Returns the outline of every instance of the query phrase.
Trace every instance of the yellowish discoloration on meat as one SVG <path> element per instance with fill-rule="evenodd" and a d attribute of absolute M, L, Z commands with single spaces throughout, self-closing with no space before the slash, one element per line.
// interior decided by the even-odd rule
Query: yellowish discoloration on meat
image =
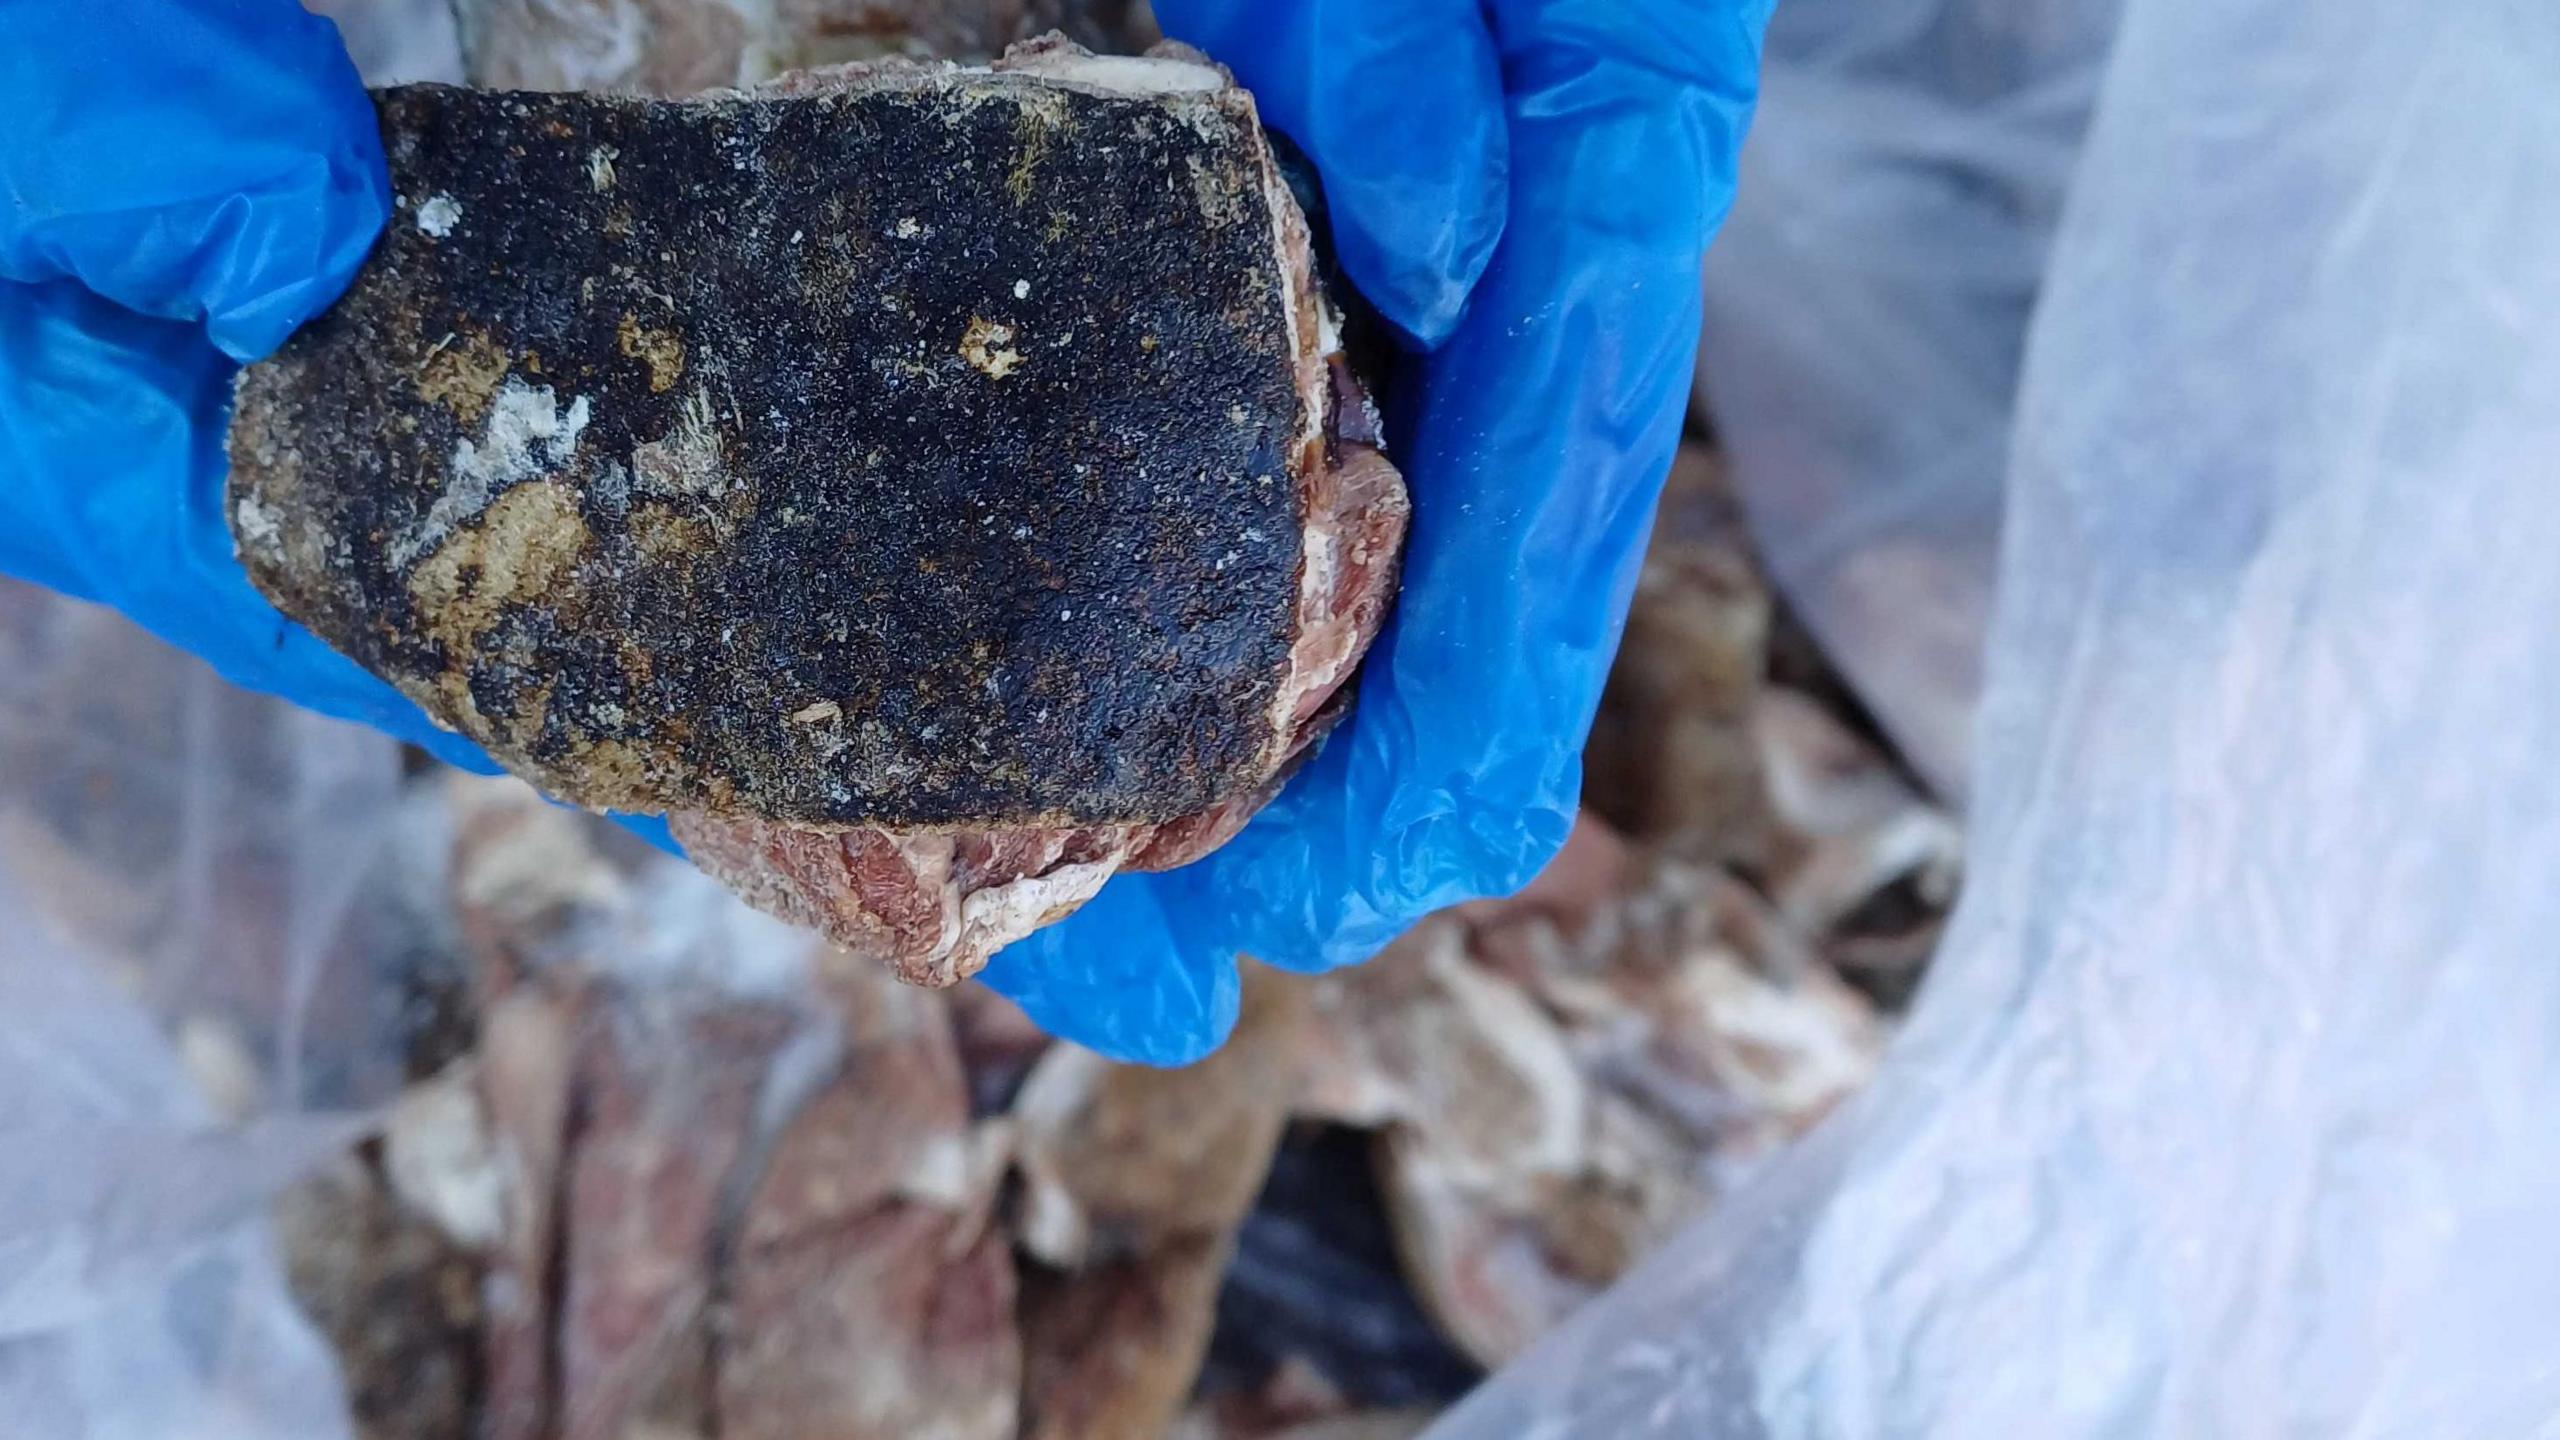
<path fill-rule="evenodd" d="M 675 332 L 641 325 L 633 316 L 626 314 L 620 320 L 617 332 L 618 347 L 624 356 L 642 360 L 649 370 L 651 393 L 664 393 L 674 386 L 684 369 L 685 355 L 681 340 Z"/>
<path fill-rule="evenodd" d="M 598 795 L 605 806 L 624 809 L 648 809 L 655 803 L 652 798 L 658 788 L 657 773 L 648 751 L 616 740 L 597 740 L 573 746 L 561 768 L 578 773 L 582 792 Z"/>
<path fill-rule="evenodd" d="M 698 389 L 686 398 L 678 424 L 666 437 L 634 447 L 630 464 L 639 493 L 664 497 L 718 497 L 730 492 L 731 480 L 716 423 L 713 402 L 707 390 Z"/>
<path fill-rule="evenodd" d="M 631 687 L 636 690 L 647 685 L 655 674 L 655 664 L 646 647 L 625 638 L 614 650 L 617 667 Z"/>
<path fill-rule="evenodd" d="M 411 598 L 419 607 L 427 632 L 446 646 L 449 656 L 467 655 L 508 609 L 540 599 L 556 598 L 592 539 L 569 490 L 546 481 L 517 485 L 493 502 L 474 525 L 460 529 L 410 571 L 407 583 Z"/>
<path fill-rule="evenodd" d="M 528 744 L 542 732 L 549 711 L 551 698 L 556 686 L 554 681 L 546 680 L 528 688 L 515 705 L 508 734 L 510 740 L 518 745 Z"/>
<path fill-rule="evenodd" d="M 1029 205 L 1035 193 L 1037 165 L 1050 149 L 1054 135 L 1071 125 L 1065 97 L 1050 90 L 1027 88 L 1010 92 L 1019 110 L 1017 132 L 1021 145 L 1007 178 L 1007 190 L 1017 205 Z"/>
<path fill-rule="evenodd" d="M 460 332 L 437 341 L 418 371 L 414 389 L 421 400 L 444 406 L 466 427 L 476 427 L 486 415 L 493 397 L 509 366 L 508 357 L 484 333 Z"/>
<path fill-rule="evenodd" d="M 698 554 L 714 542 L 711 527 L 699 517 L 681 513 L 665 504 L 649 503 L 638 507 L 631 516 L 630 531 L 633 541 L 643 555 L 654 561 L 676 563 L 691 554 Z"/>
<path fill-rule="evenodd" d="M 1021 355 L 1011 347 L 1016 335 L 1012 326 L 973 316 L 959 346 L 959 352 L 970 365 L 994 380 L 1002 380 L 1020 363 Z"/>

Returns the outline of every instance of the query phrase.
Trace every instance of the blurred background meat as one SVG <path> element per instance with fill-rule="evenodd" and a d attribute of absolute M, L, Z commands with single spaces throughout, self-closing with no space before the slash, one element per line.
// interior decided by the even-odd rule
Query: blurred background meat
<path fill-rule="evenodd" d="M 1046 1039 L 990 991 L 916 992 L 744 907 L 695 870 L 511 780 L 456 776 L 377 748 L 358 797 L 325 723 L 232 692 L 101 612 L 21 588 L 1 589 L 0 874 L 42 881 L 35 914 L 122 969 L 204 1103 L 245 1119 L 347 1110 L 361 1139 L 284 1195 L 275 1209 L 292 1296 L 335 1353 L 356 1426 L 366 1436 L 1301 1436 L 1405 1435 L 1628 1268 L 1864 1082 L 1931 947 L 1960 870 L 1959 828 L 1919 790 L 1770 599 L 1701 440 L 1682 457 L 1589 756 L 1590 809 L 1560 859 L 1522 896 L 1437 915 L 1368 965 L 1318 978 L 1248 967 L 1245 1019 L 1226 1050 L 1185 1071 L 1125 1067 Z M 245 840 L 290 841 L 236 785 L 339 800 L 368 857 L 322 952 L 256 937 L 319 934 L 316 883 Z M 154 969 L 174 924 L 242 927 L 238 955 L 326 959 Z M 203 797 L 229 804 L 225 845 L 207 851 Z"/>
<path fill-rule="evenodd" d="M 669 95 L 762 82 L 783 71 L 893 55 L 966 61 L 990 60 L 1011 43 L 1055 31 L 1098 51 L 1140 51 L 1157 37 L 1142 0 L 454 0 L 462 51 L 472 84 L 536 90 L 617 90 Z"/>

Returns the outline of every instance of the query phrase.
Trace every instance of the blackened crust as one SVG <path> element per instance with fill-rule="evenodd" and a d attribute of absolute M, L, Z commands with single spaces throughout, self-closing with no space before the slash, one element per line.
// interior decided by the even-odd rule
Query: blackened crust
<path fill-rule="evenodd" d="M 677 102 L 406 87 L 378 96 L 399 213 L 349 295 L 241 381 L 232 435 L 234 531 L 254 582 L 288 613 L 555 793 L 585 805 L 896 827 L 1173 820 L 1259 786 L 1285 749 L 1271 706 L 1286 668 L 1305 514 L 1285 451 L 1302 427 L 1261 137 L 1240 91 L 1137 98 L 981 73 L 870 90 Z"/>

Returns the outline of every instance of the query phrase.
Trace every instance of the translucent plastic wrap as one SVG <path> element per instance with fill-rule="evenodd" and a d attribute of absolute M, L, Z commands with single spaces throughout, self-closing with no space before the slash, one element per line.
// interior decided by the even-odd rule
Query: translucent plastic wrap
<path fill-rule="evenodd" d="M 406 914 L 384 890 L 397 823 L 398 750 L 390 739 L 237 690 L 103 610 L 0 580 L 0 1436 L 327 1438 L 346 1428 L 329 1352 L 290 1303 L 264 1215 L 275 1195 L 361 1134 L 398 1085 L 401 1014 L 384 1008 L 376 979 L 396 972 Z"/>
<path fill-rule="evenodd" d="M 2130 0 L 2029 342 L 1979 749 L 1969 887 L 1935 974 L 1875 1085 L 1800 1152 L 1509 1371 L 1441 1428 L 1446 1436 L 2534 1435 L 2560 1415 L 2560 1150 L 2549 1119 L 2560 1090 L 2560 887 L 2560 329 L 2560 216 L 2548 178 L 2560 164 L 2560 28 L 2541 6 Z"/>
<path fill-rule="evenodd" d="M 1761 99 L 1733 212 L 1707 259 L 1700 393 L 1716 423 L 1770 574 L 1935 790 L 1961 801 L 1994 561 L 2018 358 L 2045 255 L 2096 87 L 2117 0 L 1787 0 L 1771 20 Z"/>
<path fill-rule="evenodd" d="M 305 0 L 305 9 L 333 20 L 366 84 L 376 86 L 413 83 L 464 83 L 466 75 L 458 24 L 452 0 Z"/>

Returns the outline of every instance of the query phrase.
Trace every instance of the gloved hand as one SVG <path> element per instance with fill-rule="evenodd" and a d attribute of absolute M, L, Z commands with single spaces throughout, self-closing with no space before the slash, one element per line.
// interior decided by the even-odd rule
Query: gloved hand
<path fill-rule="evenodd" d="M 1127 1058 L 1173 1063 L 1205 1052 L 1234 1023 L 1237 950 L 1303 970 L 1360 960 L 1428 910 L 1524 884 L 1564 840 L 1579 787 L 1579 752 L 1623 619 L 1655 496 L 1677 437 L 1697 327 L 1699 257 L 1729 197 L 1769 0 L 1605 3 L 1160 0 L 1166 28 L 1227 62 L 1318 165 L 1343 266 L 1413 347 L 1391 390 L 1390 440 L 1417 502 L 1401 603 L 1366 668 L 1355 716 L 1236 843 L 1185 871 L 1118 879 L 1085 911 L 1000 955 L 984 975 L 1052 1031 Z M 486 757 L 273 610 L 244 580 L 221 515 L 223 411 L 234 363 L 263 356 L 343 289 L 390 209 L 375 123 L 332 28 L 285 0 L 13 0 L 0 7 L 0 89 L 13 110 L 0 155 L 0 569 L 111 605 L 245 685 L 383 729 L 475 771 Z"/>
<path fill-rule="evenodd" d="M 1771 0 L 1293 0 L 1156 0 L 1164 29 L 1227 64 L 1257 97 L 1265 121 L 1307 150 L 1323 180 L 1336 251 L 1351 278 L 1411 344 L 1389 388 L 1389 450 L 1410 483 L 1415 508 L 1400 602 L 1362 670 L 1356 710 L 1284 793 L 1228 847 L 1179 872 L 1117 878 L 1083 911 L 1000 954 L 983 974 L 1047 1028 L 1112 1054 L 1170 1064 L 1204 1053 L 1234 1023 L 1238 950 L 1291 969 L 1318 970 L 1364 959 L 1429 910 L 1523 886 L 1562 844 L 1577 806 L 1581 748 L 1619 637 L 1656 499 L 1678 438 L 1698 335 L 1702 250 L 1728 205 Z"/>
<path fill-rule="evenodd" d="M 381 729 L 473 771 L 496 770 L 476 746 L 431 724 L 411 702 L 286 619 L 253 590 L 235 559 L 221 508 L 229 379 L 240 363 L 266 355 L 345 288 L 391 210 L 375 115 L 332 25 L 286 0 L 11 0 L 0 6 L 0 88 L 10 119 L 0 130 L 0 570 L 115 607 L 162 638 L 205 657 L 230 681 Z M 667 845 L 661 820 L 633 825 Z"/>

